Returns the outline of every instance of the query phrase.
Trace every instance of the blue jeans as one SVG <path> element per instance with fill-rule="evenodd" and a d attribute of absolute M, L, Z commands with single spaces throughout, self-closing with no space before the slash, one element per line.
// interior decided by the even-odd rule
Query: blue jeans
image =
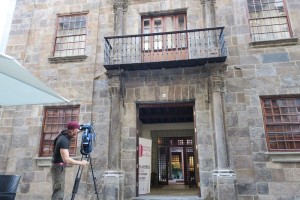
<path fill-rule="evenodd" d="M 65 177 L 66 171 L 64 166 L 60 166 L 58 165 L 52 164 L 50 168 L 50 171 L 52 179 L 52 189 L 53 191 L 52 196 L 52 200 L 63 200 L 64 196 L 65 181 Z"/>

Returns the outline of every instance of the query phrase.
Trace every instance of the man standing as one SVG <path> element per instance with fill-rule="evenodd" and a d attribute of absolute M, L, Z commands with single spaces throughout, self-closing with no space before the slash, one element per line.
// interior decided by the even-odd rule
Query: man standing
<path fill-rule="evenodd" d="M 84 160 L 79 161 L 72 159 L 69 155 L 69 150 L 71 139 L 77 135 L 79 131 L 80 125 L 76 122 L 72 121 L 67 124 L 67 129 L 60 132 L 58 136 L 54 139 L 53 144 L 53 149 L 52 164 L 50 168 L 50 171 L 52 179 L 52 185 L 53 191 L 52 196 L 52 200 L 63 200 L 64 196 L 65 180 L 65 175 L 66 171 L 65 169 L 66 165 L 78 165 L 85 166 L 89 164 L 88 161 Z"/>

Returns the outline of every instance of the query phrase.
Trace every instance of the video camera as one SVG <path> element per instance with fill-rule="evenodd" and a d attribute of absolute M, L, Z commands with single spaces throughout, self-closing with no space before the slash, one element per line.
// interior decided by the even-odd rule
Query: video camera
<path fill-rule="evenodd" d="M 88 124 L 81 124 L 83 125 L 78 125 L 80 126 L 79 129 L 80 131 L 87 130 L 85 129 L 91 130 L 92 129 L 92 125 Z"/>
<path fill-rule="evenodd" d="M 80 125 L 80 126 L 79 130 L 84 131 L 82 135 L 81 148 L 80 152 L 81 152 L 82 155 L 88 155 L 92 152 L 93 148 L 93 144 L 95 140 L 95 134 L 92 125 L 88 124 L 83 124 L 85 125 Z"/>

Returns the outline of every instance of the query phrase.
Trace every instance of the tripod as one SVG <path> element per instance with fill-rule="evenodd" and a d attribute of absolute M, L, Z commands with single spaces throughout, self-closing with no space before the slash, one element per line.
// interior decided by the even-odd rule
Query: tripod
<path fill-rule="evenodd" d="M 83 170 L 83 166 L 79 166 L 75 180 L 72 192 L 72 196 L 71 200 L 74 200 L 75 198 L 75 196 L 78 190 L 79 184 Z M 93 169 L 92 165 L 92 161 L 91 158 L 89 154 L 85 155 L 82 155 L 82 156 L 81 160 L 86 159 L 88 161 L 89 161 L 91 168 L 93 179 L 94 186 L 95 192 L 95 193 L 97 196 L 97 200 L 99 200 L 99 199 L 96 183 L 96 176 L 95 178 Z"/>

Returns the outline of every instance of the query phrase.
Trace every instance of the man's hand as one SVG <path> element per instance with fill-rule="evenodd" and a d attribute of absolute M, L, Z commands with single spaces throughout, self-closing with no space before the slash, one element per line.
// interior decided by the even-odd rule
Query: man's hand
<path fill-rule="evenodd" d="M 82 160 L 80 165 L 83 166 L 88 165 L 90 163 L 88 161 L 84 160 Z"/>
<path fill-rule="evenodd" d="M 64 163 L 74 165 L 78 165 L 85 166 L 89 164 L 90 163 L 86 160 L 74 160 L 73 158 L 69 157 L 69 150 L 67 149 L 60 149 L 60 151 L 62 158 L 64 162 Z"/>

